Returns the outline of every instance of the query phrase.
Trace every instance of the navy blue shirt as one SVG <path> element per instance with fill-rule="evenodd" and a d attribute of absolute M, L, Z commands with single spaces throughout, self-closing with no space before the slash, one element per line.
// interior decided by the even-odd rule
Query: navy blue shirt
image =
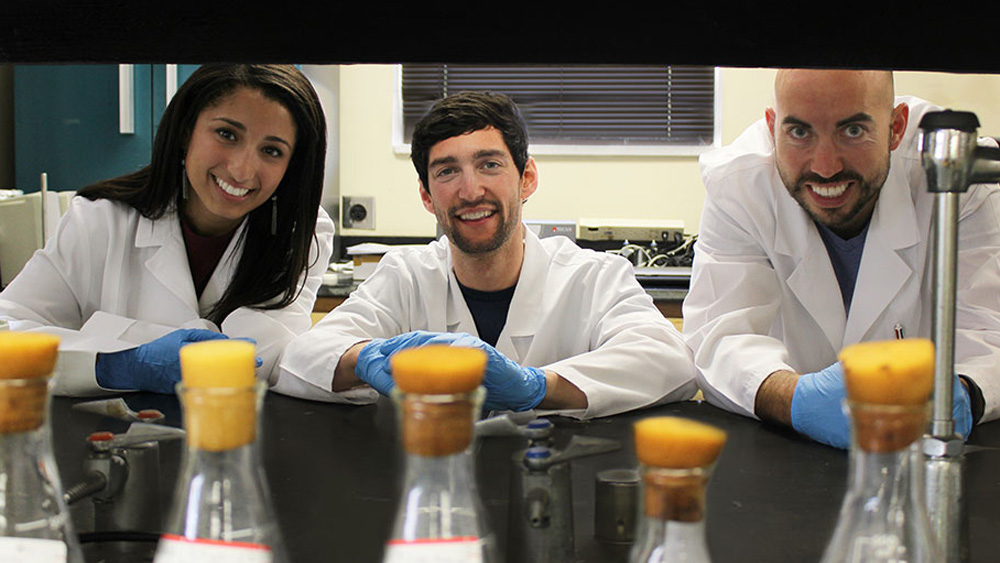
<path fill-rule="evenodd" d="M 469 288 L 459 283 L 464 298 L 474 320 L 478 334 L 480 339 L 495 347 L 501 333 L 505 325 L 507 316 L 516 285 L 499 291 L 481 291 Z"/>
<path fill-rule="evenodd" d="M 849 312 L 859 270 L 868 229 L 868 225 L 857 235 L 849 239 L 844 239 L 821 224 L 817 223 L 819 233 L 828 251 L 829 256 L 840 287 L 845 310 Z"/>

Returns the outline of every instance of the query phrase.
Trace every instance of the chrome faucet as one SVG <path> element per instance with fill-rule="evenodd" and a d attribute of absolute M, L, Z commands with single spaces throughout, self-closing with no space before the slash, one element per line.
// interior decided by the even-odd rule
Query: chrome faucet
<path fill-rule="evenodd" d="M 114 542 L 116 538 L 129 538 L 124 544 L 111 543 L 105 548 L 118 555 L 144 549 L 128 544 L 133 541 L 148 542 L 150 538 L 157 538 L 161 529 L 159 441 L 184 438 L 186 431 L 161 424 L 163 416 L 157 411 L 143 411 L 142 419 L 153 422 L 133 422 L 125 433 L 97 432 L 87 438 L 89 453 L 84 462 L 84 477 L 82 481 L 67 488 L 63 495 L 68 505 L 72 505 L 89 498 L 92 503 L 92 521 L 86 528 L 94 530 L 89 535 L 106 539 L 100 541 Z"/>
<path fill-rule="evenodd" d="M 545 419 L 538 419 L 530 422 L 524 434 L 529 440 L 528 447 L 515 453 L 512 458 L 513 466 L 511 476 L 507 552 L 507 560 L 527 563 L 575 560 L 571 461 L 620 449 L 619 441 L 593 437 L 574 435 L 563 449 L 556 449 L 550 440 L 551 422 Z"/>

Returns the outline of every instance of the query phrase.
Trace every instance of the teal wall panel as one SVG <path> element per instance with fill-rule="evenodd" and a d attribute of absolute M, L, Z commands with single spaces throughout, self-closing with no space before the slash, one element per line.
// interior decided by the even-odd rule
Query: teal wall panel
<path fill-rule="evenodd" d="M 14 91 L 16 187 L 28 192 L 39 190 L 41 173 L 47 173 L 49 188 L 55 190 L 74 190 L 101 179 L 134 171 L 148 163 L 153 131 L 151 65 L 135 65 L 134 83 L 135 93 L 134 100 L 135 130 L 134 134 L 122 134 L 119 129 L 118 65 L 17 65 L 14 70 Z"/>

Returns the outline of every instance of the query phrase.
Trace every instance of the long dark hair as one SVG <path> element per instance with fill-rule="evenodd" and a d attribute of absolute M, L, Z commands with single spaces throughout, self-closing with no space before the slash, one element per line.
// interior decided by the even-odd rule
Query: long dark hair
<path fill-rule="evenodd" d="M 297 133 L 295 148 L 286 171 L 277 189 L 277 234 L 271 235 L 272 203 L 268 202 L 251 211 L 240 241 L 244 249 L 231 282 L 207 317 L 218 325 L 235 309 L 246 306 L 262 309 L 281 309 L 295 300 L 304 285 L 322 192 L 326 151 L 326 122 L 318 96 L 306 77 L 293 65 L 216 64 L 201 66 L 181 85 L 164 112 L 155 137 L 150 164 L 134 173 L 96 183 L 79 190 L 78 194 L 91 200 L 108 199 L 127 203 L 149 219 L 159 219 L 169 212 L 182 209 L 182 164 L 197 118 L 202 111 L 241 88 L 256 90 L 282 105 L 292 114 Z"/>

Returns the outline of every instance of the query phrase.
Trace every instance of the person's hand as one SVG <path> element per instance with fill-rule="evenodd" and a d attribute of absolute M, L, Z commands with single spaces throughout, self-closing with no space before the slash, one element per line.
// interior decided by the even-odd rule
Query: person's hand
<path fill-rule="evenodd" d="M 175 393 L 175 386 L 181 378 L 179 351 L 182 346 L 194 342 L 218 339 L 227 339 L 227 335 L 203 329 L 179 329 L 155 340 L 134 348 L 111 353 L 98 353 L 95 371 L 98 384 L 104 389 L 150 391 L 159 393 L 170 394 Z"/>
<path fill-rule="evenodd" d="M 358 378 L 369 385 L 383 395 L 388 395 L 395 385 L 391 375 L 389 359 L 393 354 L 403 349 L 424 346 L 432 344 L 450 344 L 456 340 L 467 335 L 460 333 L 443 333 L 424 331 L 413 331 L 385 339 L 374 339 L 364 346 L 358 356 L 355 368 L 355 373 Z"/>
<path fill-rule="evenodd" d="M 954 379 L 953 396 L 953 417 L 955 424 L 955 431 L 960 434 L 963 440 L 967 440 L 971 431 L 973 419 L 971 404 L 970 394 L 965 385 L 961 382 L 961 378 L 956 375 Z"/>
<path fill-rule="evenodd" d="M 848 418 L 843 409 L 843 401 L 846 396 L 846 392 L 842 365 L 838 362 L 820 371 L 802 375 L 796 384 L 791 406 L 791 416 L 793 428 L 798 432 L 825 444 L 842 449 L 847 449 L 850 444 L 850 426 Z"/>
<path fill-rule="evenodd" d="M 455 341 L 451 345 L 479 348 L 486 352 L 488 359 L 483 384 L 487 392 L 483 407 L 488 410 L 508 410 L 518 412 L 533 409 L 544 399 L 547 389 L 547 384 L 543 370 L 533 367 L 521 366 L 506 357 L 492 346 L 478 338 L 467 335 Z"/>

